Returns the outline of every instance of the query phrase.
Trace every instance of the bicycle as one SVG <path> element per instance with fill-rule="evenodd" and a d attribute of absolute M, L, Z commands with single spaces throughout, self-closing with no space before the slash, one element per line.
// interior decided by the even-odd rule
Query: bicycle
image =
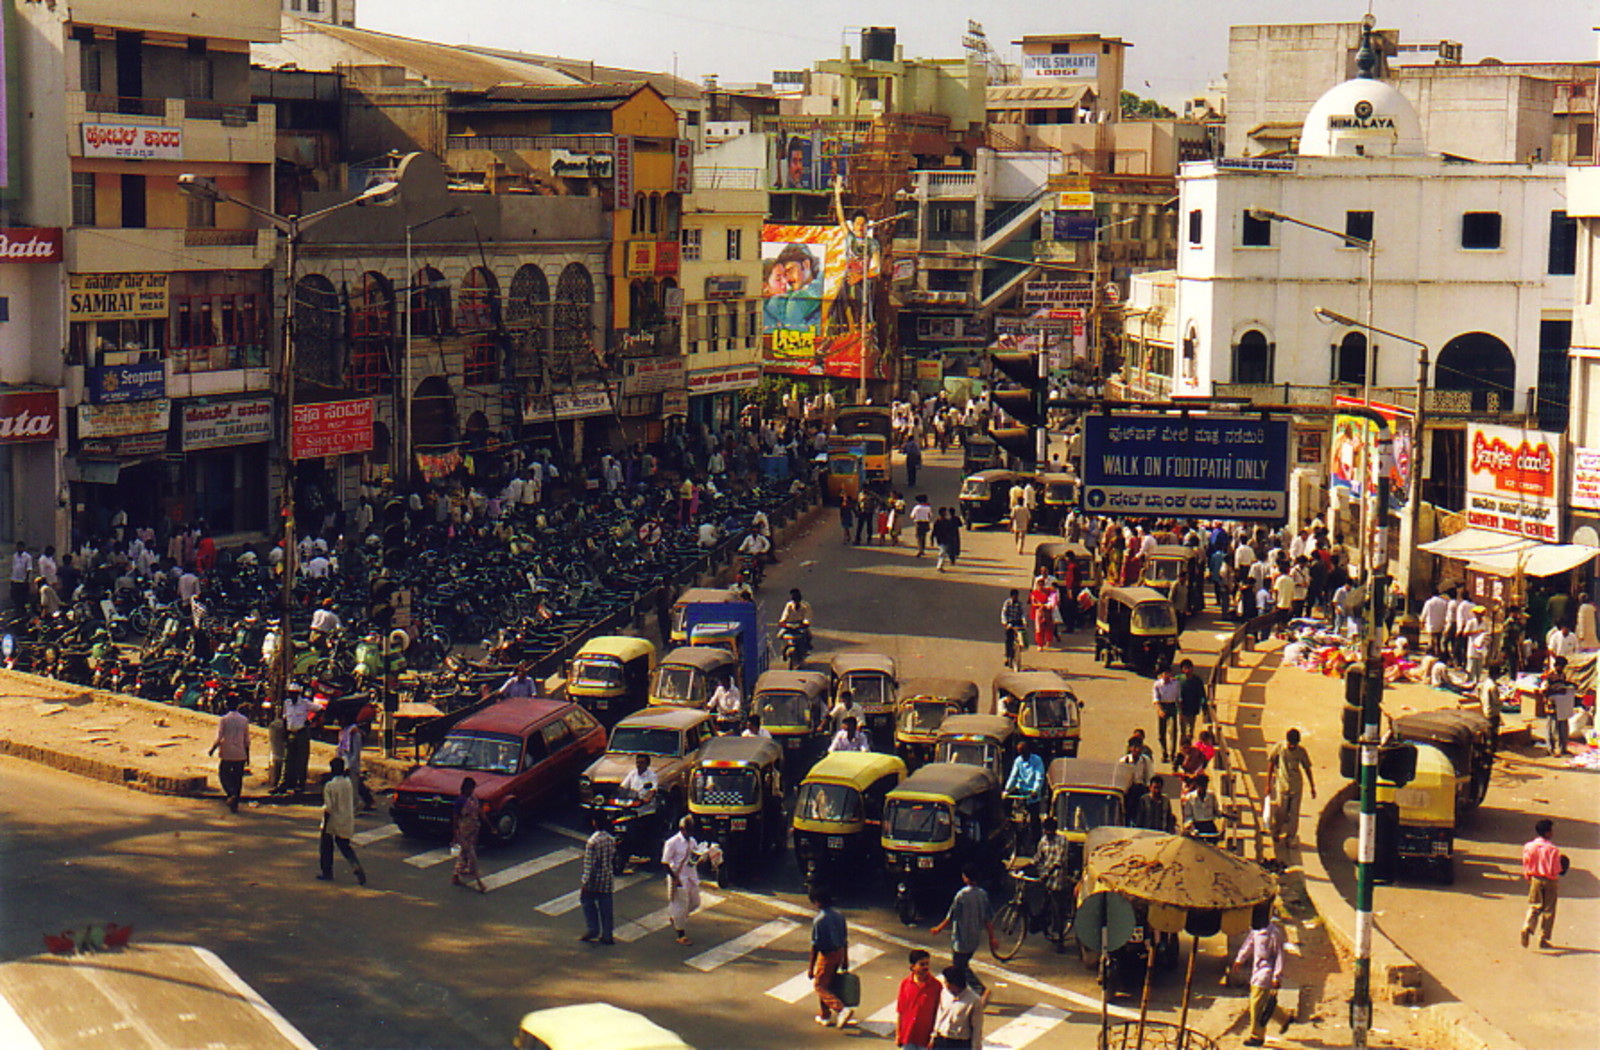
<path fill-rule="evenodd" d="M 1042 933 L 1055 947 L 1058 952 L 1063 951 L 1071 917 L 1063 907 L 1062 894 L 1045 888 L 1042 877 L 1030 872 L 1031 861 L 1018 862 L 1019 858 L 1014 858 L 1008 871 L 1014 886 L 1012 896 L 997 912 L 994 922 L 996 938 L 992 950 L 993 958 L 1006 963 L 1017 954 L 1028 932 Z M 1030 888 L 1036 886 L 1043 890 L 1043 900 L 1037 907 L 1030 901 Z"/>

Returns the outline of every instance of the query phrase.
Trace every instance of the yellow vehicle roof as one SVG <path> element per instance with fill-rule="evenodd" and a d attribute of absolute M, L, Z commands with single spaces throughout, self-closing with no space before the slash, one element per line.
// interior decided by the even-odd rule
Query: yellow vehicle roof
<path fill-rule="evenodd" d="M 1052 793 L 1064 789 L 1075 789 L 1121 793 L 1126 792 L 1133 782 L 1133 766 L 1127 763 L 1103 761 L 1079 758 L 1059 758 L 1051 762 L 1047 770 L 1047 783 Z"/>
<path fill-rule="evenodd" d="M 814 781 L 855 785 L 859 787 L 865 787 L 887 775 L 898 772 L 903 781 L 907 771 L 904 761 L 899 756 L 877 752 L 840 752 L 830 752 L 814 765 L 806 775 L 803 782 L 809 783 Z"/>
<path fill-rule="evenodd" d="M 992 772 L 981 766 L 950 763 L 931 763 L 921 767 L 890 794 L 889 798 L 947 797 L 957 801 L 999 787 L 999 783 Z"/>
<path fill-rule="evenodd" d="M 996 675 L 993 685 L 996 692 L 1005 692 L 1020 699 L 1036 692 L 1055 693 L 1063 693 L 1075 697 L 1066 679 L 1054 671 L 1040 670 L 1006 671 Z"/>
<path fill-rule="evenodd" d="M 940 725 L 937 736 L 941 740 L 957 737 L 978 737 L 1004 742 L 1018 731 L 1015 721 L 1003 715 L 989 714 L 959 714 L 946 717 Z"/>
<path fill-rule="evenodd" d="M 905 680 L 900 683 L 897 692 L 897 701 L 921 700 L 954 702 L 964 706 L 975 706 L 979 693 L 977 685 L 973 681 L 951 678 L 925 677 Z"/>
<path fill-rule="evenodd" d="M 640 1014 L 605 1003 L 593 1002 L 537 1010 L 523 1016 L 520 1026 L 521 1032 L 538 1039 L 553 1050 L 695 1050 L 674 1033 Z"/>
<path fill-rule="evenodd" d="M 810 697 L 819 697 L 826 696 L 829 684 L 828 677 L 820 672 L 783 670 L 769 670 L 762 673 L 756 681 L 753 692 L 757 694 L 769 691 L 798 692 Z"/>
<path fill-rule="evenodd" d="M 892 678 L 896 676 L 896 664 L 893 658 L 882 654 L 872 653 L 843 653 L 834 657 L 830 666 L 831 673 L 838 678 L 849 674 L 863 672 L 877 672 L 885 674 Z"/>
<path fill-rule="evenodd" d="M 773 741 L 762 737 L 719 736 L 707 741 L 700 749 L 698 759 L 700 765 L 720 762 L 771 765 L 781 760 L 784 750 Z"/>
<path fill-rule="evenodd" d="M 733 655 L 726 650 L 708 646 L 680 646 L 670 651 L 660 662 L 664 665 L 688 666 L 699 670 L 708 672 L 734 665 L 735 661 Z"/>
<path fill-rule="evenodd" d="M 654 644 L 646 639 L 628 636 L 602 636 L 589 639 L 578 652 L 577 657 L 596 655 L 612 656 L 624 662 L 647 656 L 653 661 L 656 650 Z"/>

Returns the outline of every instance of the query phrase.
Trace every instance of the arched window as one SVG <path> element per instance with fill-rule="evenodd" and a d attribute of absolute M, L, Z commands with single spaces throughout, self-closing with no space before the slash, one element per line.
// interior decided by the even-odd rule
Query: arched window
<path fill-rule="evenodd" d="M 342 307 L 340 294 L 333 283 L 322 274 L 306 274 L 295 284 L 293 325 L 295 344 L 295 376 L 332 386 L 338 384 L 341 375 Z"/>
<path fill-rule="evenodd" d="M 1439 390 L 1472 391 L 1472 409 L 1482 411 L 1506 411 L 1514 402 L 1516 379 L 1515 359 L 1507 345 L 1494 335 L 1482 332 L 1460 334 L 1446 343 L 1437 357 L 1435 369 L 1435 385 Z"/>
<path fill-rule="evenodd" d="M 423 267 L 412 277 L 412 290 L 409 298 L 412 315 L 413 333 L 418 336 L 440 337 L 451 330 L 451 312 L 450 289 L 441 272 L 432 267 Z"/>
<path fill-rule="evenodd" d="M 661 194 L 653 193 L 649 196 L 648 211 L 648 233 L 655 234 L 660 232 L 661 206 Z"/>
<path fill-rule="evenodd" d="M 1243 334 L 1234 348 L 1233 373 L 1233 382 L 1241 384 L 1268 385 L 1274 382 L 1274 359 L 1275 344 L 1268 342 L 1264 334 L 1253 329 Z"/>
<path fill-rule="evenodd" d="M 466 337 L 463 377 L 466 386 L 495 383 L 498 373 L 498 332 L 500 315 L 498 284 L 492 272 L 482 266 L 471 269 L 465 276 L 458 299 L 457 327 Z"/>
<path fill-rule="evenodd" d="M 647 202 L 646 195 L 642 193 L 636 193 L 634 197 L 631 224 L 631 233 L 638 234 L 645 232 L 647 225 Z"/>
<path fill-rule="evenodd" d="M 1368 359 L 1367 342 L 1365 333 L 1353 331 L 1346 334 L 1334 350 L 1332 384 L 1356 386 L 1363 385 L 1366 381 Z"/>
<path fill-rule="evenodd" d="M 629 330 L 637 331 L 654 326 L 659 323 L 660 309 L 656 300 L 656 285 L 653 280 L 644 279 L 629 282 Z"/>
<path fill-rule="evenodd" d="M 390 376 L 394 326 L 394 292 L 391 282 L 381 274 L 368 270 L 361 277 L 351 304 L 350 332 L 351 352 L 347 377 L 348 385 L 360 392 L 377 392 Z"/>
<path fill-rule="evenodd" d="M 548 345 L 549 303 L 549 285 L 544 273 L 537 265 L 527 264 L 520 267 L 513 277 L 506 306 L 507 323 L 516 332 L 524 352 L 532 354 L 543 351 Z"/>
<path fill-rule="evenodd" d="M 576 370 L 577 355 L 589 352 L 592 335 L 592 305 L 594 301 L 594 282 L 589 272 L 582 264 L 572 263 L 565 267 L 557 282 L 553 314 L 553 337 L 555 350 L 563 360 L 563 367 L 570 371 Z"/>

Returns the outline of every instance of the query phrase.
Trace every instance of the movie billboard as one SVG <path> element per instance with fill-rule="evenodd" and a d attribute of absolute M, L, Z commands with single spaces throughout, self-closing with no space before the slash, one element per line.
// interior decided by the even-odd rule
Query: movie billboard
<path fill-rule="evenodd" d="M 849 226 L 767 224 L 763 229 L 763 349 L 768 372 L 857 378 L 860 374 L 862 328 L 873 330 L 873 284 L 880 276 L 879 244 L 867 231 L 864 217 L 854 216 Z M 876 375 L 883 378 L 880 354 Z"/>
<path fill-rule="evenodd" d="M 839 136 L 825 134 L 817 129 L 775 135 L 776 157 L 772 182 L 773 188 L 783 190 L 830 191 L 836 181 L 847 177 L 853 144 Z"/>
<path fill-rule="evenodd" d="M 1347 490 L 1354 501 L 1364 498 L 1366 471 L 1365 459 L 1368 446 L 1373 440 L 1373 424 L 1363 417 L 1341 413 L 1335 415 L 1329 465 L 1330 485 Z M 1407 408 L 1374 401 L 1369 407 L 1386 420 L 1386 433 L 1382 436 L 1392 443 L 1392 455 L 1387 462 L 1390 485 L 1390 509 L 1394 514 L 1402 511 L 1407 503 L 1413 458 L 1413 412 Z M 1362 407 L 1367 403 L 1361 398 L 1336 396 L 1335 409 Z"/>

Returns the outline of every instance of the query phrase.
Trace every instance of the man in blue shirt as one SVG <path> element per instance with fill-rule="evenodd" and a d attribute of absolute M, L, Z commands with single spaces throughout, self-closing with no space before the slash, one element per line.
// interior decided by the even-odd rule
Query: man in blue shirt
<path fill-rule="evenodd" d="M 826 890 L 818 889 L 811 892 L 811 901 L 819 909 L 813 921 L 809 970 L 819 1002 L 819 1012 L 814 1019 L 819 1025 L 845 1027 L 853 1022 L 853 1010 L 840 999 L 836 990 L 838 974 L 847 967 L 848 938 L 846 920 L 833 906 L 831 895 Z"/>
<path fill-rule="evenodd" d="M 1040 804 L 1044 796 L 1045 776 L 1045 766 L 1041 757 L 1035 754 L 1029 741 L 1024 737 L 1018 741 L 1017 755 L 1005 784 L 1004 795 L 1007 800 L 1017 800 L 1024 804 L 1028 817 L 1028 842 L 1017 845 L 1019 852 L 1027 852 L 1027 847 L 1038 839 L 1038 823 L 1040 815 Z"/>
<path fill-rule="evenodd" d="M 962 871 L 963 888 L 955 894 L 946 917 L 928 932 L 937 935 L 951 928 L 952 965 L 962 971 L 968 984 L 981 996 L 986 993 L 986 988 L 970 967 L 972 956 L 980 949 L 980 937 L 986 933 L 992 951 L 996 950 L 996 936 L 993 925 L 993 911 L 987 893 L 977 885 L 979 871 L 977 865 L 969 863 Z"/>

